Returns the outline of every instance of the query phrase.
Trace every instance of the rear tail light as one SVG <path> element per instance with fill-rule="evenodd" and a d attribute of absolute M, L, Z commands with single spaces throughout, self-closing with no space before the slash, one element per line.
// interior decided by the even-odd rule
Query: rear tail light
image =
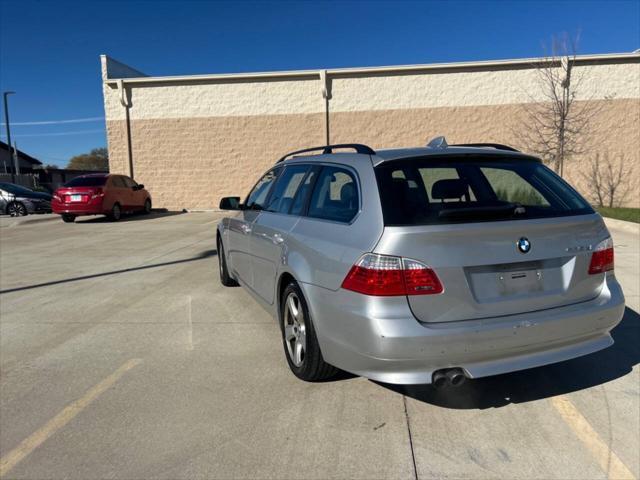
<path fill-rule="evenodd" d="M 595 248 L 591 258 L 588 273 L 591 274 L 597 274 L 613 270 L 614 268 L 614 250 L 612 238 L 610 237 L 599 243 Z"/>
<path fill-rule="evenodd" d="M 53 199 L 56 199 L 54 200 L 61 202 L 59 201 L 63 201 L 62 200 L 59 194 L 57 192 L 53 194 Z"/>
<path fill-rule="evenodd" d="M 343 281 L 342 288 L 364 294 L 375 296 L 393 296 L 437 294 L 442 293 L 443 288 L 435 272 L 427 266 L 417 261 L 399 257 L 367 253 L 362 256 L 353 266 Z"/>
<path fill-rule="evenodd" d="M 104 192 L 102 188 L 96 188 L 94 192 L 91 196 L 91 200 L 96 199 L 94 198 L 102 197 L 104 196 Z"/>

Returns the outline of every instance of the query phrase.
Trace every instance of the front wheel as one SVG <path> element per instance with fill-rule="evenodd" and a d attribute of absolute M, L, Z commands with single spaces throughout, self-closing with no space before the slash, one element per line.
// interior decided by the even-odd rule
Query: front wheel
<path fill-rule="evenodd" d="M 7 207 L 6 212 L 7 210 L 7 214 L 13 217 L 24 216 L 26 216 L 28 213 L 27 209 L 23 203 L 19 202 L 11 202 Z"/>
<path fill-rule="evenodd" d="M 151 200 L 147 198 L 144 204 L 144 208 L 143 210 L 144 214 L 150 214 L 151 212 L 152 207 Z"/>
<path fill-rule="evenodd" d="M 280 320 L 283 343 L 287 361 L 292 372 L 299 378 L 306 381 L 313 382 L 329 379 L 337 373 L 337 369 L 324 361 L 321 352 L 314 326 L 307 307 L 306 301 L 297 283 L 291 281 L 283 292 L 280 311 Z"/>
<path fill-rule="evenodd" d="M 63 222 L 68 223 L 73 223 L 75 220 L 75 215 L 69 214 L 63 214 L 62 217 Z"/>

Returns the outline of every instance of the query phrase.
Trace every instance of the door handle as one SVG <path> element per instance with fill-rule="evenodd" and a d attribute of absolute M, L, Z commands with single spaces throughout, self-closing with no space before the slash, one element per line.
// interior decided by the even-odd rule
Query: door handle
<path fill-rule="evenodd" d="M 251 233 L 252 230 L 250 226 L 246 224 L 242 224 L 240 228 L 241 230 L 244 234 L 248 234 Z"/>
<path fill-rule="evenodd" d="M 274 244 L 281 244 L 284 242 L 284 238 L 279 234 L 277 234 L 277 233 L 273 235 L 272 240 Z"/>

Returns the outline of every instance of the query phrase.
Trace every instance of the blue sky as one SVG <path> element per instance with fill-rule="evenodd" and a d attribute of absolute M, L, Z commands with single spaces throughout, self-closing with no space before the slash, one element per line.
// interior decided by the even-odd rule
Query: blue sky
<path fill-rule="evenodd" d="M 99 56 L 103 52 L 150 75 L 167 75 L 344 67 L 479 60 L 538 56 L 543 53 L 542 44 L 555 34 L 581 32 L 580 53 L 628 52 L 640 48 L 640 1 L 578 2 L 569 1 L 365 2 L 266 2 L 150 1 L 66 2 L 58 1 L 0 0 L 0 89 L 17 91 L 10 99 L 12 134 L 21 149 L 47 163 L 65 165 L 69 157 L 106 144 L 103 120 L 39 125 L 20 125 L 16 123 L 67 120 L 103 117 Z M 0 137 L 6 141 L 4 125 Z"/>

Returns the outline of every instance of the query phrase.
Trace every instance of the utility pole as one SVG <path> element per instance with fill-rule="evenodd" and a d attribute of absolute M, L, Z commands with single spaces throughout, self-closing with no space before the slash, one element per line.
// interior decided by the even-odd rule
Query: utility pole
<path fill-rule="evenodd" d="M 10 132 L 9 114 L 8 107 L 8 96 L 16 92 L 10 91 L 6 91 L 3 93 L 4 103 L 5 125 L 6 127 L 8 152 L 10 156 L 10 159 L 13 159 L 12 146 Z M 12 165 L 12 183 L 15 183 L 15 162 L 13 167 Z"/>
<path fill-rule="evenodd" d="M 20 175 L 19 160 L 17 145 L 17 142 L 14 140 L 13 150 L 14 168 L 16 175 Z"/>

